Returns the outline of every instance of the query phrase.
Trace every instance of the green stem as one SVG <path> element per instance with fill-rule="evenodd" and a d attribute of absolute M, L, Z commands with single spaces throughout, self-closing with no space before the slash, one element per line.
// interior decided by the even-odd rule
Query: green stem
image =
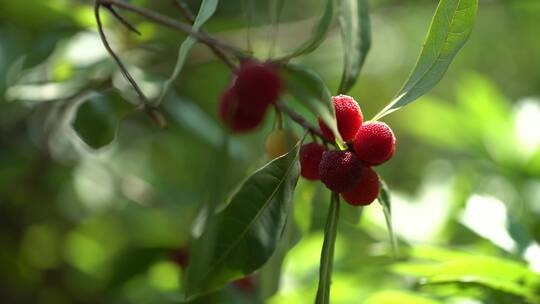
<path fill-rule="evenodd" d="M 315 304 L 330 304 L 330 289 L 333 266 L 335 242 L 336 241 L 339 216 L 339 193 L 332 193 L 330 208 L 328 214 L 325 229 L 324 240 L 321 255 L 319 277 L 319 282 Z"/>
<path fill-rule="evenodd" d="M 283 122 L 281 112 L 276 106 L 275 111 L 275 117 L 274 130 L 282 130 L 283 128 Z"/>

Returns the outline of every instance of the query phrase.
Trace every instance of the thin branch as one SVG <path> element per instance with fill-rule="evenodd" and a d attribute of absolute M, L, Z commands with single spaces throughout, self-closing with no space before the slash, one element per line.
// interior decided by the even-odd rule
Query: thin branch
<path fill-rule="evenodd" d="M 171 0 L 172 5 L 176 7 L 178 9 L 185 19 L 192 23 L 195 21 L 195 17 L 185 2 L 180 0 Z"/>
<path fill-rule="evenodd" d="M 110 5 L 130 11 L 154 22 L 182 32 L 193 37 L 199 41 L 209 46 L 212 45 L 225 51 L 229 52 L 240 59 L 245 59 L 249 57 L 243 53 L 243 51 L 235 47 L 214 38 L 205 33 L 192 30 L 191 26 L 185 23 L 178 22 L 173 19 L 155 12 L 134 6 L 126 2 L 114 0 L 94 0 L 103 5 Z"/>
<path fill-rule="evenodd" d="M 112 13 L 117 19 L 119 21 L 127 28 L 133 32 L 139 35 L 141 35 L 141 33 L 131 24 L 117 12 L 116 11 L 112 6 L 108 5 L 104 5 L 104 7 Z"/>
<path fill-rule="evenodd" d="M 188 7 L 185 2 L 178 0 L 172 0 L 171 2 L 173 6 L 177 8 L 180 12 L 184 18 L 192 24 L 195 22 L 195 17 Z M 222 61 L 232 70 L 236 70 L 236 66 L 228 57 L 222 50 L 211 44 L 206 44 L 214 54 L 217 57 Z M 202 30 L 199 31 L 206 34 L 207 33 Z"/>
<path fill-rule="evenodd" d="M 287 106 L 282 103 L 278 102 L 275 107 L 280 111 L 284 113 L 289 116 L 292 120 L 306 129 L 312 134 L 315 135 L 320 138 L 323 142 L 327 143 L 334 144 L 332 141 L 328 141 L 323 135 L 319 128 L 311 124 L 302 116 Z"/>
<path fill-rule="evenodd" d="M 138 85 L 118 56 L 114 51 L 110 45 L 108 41 L 104 31 L 100 16 L 100 9 L 102 5 L 108 6 L 99 0 L 94 0 L 94 12 L 99 34 L 103 44 L 106 49 L 116 63 L 125 79 L 129 82 L 136 92 L 141 102 L 142 106 L 152 119 L 161 127 L 165 127 L 166 125 L 165 121 L 162 116 L 156 108 L 151 105 L 139 86 Z"/>

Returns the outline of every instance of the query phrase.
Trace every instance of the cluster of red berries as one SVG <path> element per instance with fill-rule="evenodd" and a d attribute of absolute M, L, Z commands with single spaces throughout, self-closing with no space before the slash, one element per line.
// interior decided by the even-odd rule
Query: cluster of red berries
<path fill-rule="evenodd" d="M 245 132 L 253 129 L 260 125 L 269 106 L 276 103 L 282 90 L 282 83 L 277 70 L 271 63 L 261 63 L 253 61 L 249 61 L 242 64 L 238 71 L 232 85 L 222 94 L 219 106 L 219 116 L 224 123 L 231 131 L 238 132 Z"/>
<path fill-rule="evenodd" d="M 341 95 L 332 97 L 336 115 L 338 130 L 344 141 L 351 143 L 354 149 L 328 151 L 325 146 L 317 143 L 311 143 L 303 145 L 300 152 L 301 174 L 304 178 L 311 180 L 321 180 L 330 190 L 340 193 L 346 202 L 355 206 L 361 206 L 370 204 L 378 197 L 380 189 L 380 183 L 378 175 L 372 168 L 389 160 L 394 155 L 396 139 L 392 131 L 384 122 L 368 122 L 363 124 L 362 112 L 357 102 L 352 97 Z M 325 138 L 329 140 L 335 140 L 331 131 L 319 118 L 319 125 Z"/>

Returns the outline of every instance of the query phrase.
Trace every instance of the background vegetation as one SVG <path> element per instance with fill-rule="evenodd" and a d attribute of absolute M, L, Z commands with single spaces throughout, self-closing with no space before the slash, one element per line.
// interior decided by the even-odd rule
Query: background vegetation
<path fill-rule="evenodd" d="M 269 160 L 264 156 L 264 138 L 272 129 L 273 117 L 269 114 L 263 127 L 251 134 L 231 137 L 229 148 L 222 148 L 223 130 L 216 117 L 217 99 L 230 80 L 230 70 L 203 46 L 196 44 L 178 81 L 174 82 L 174 92 L 161 105 L 169 127 L 161 130 L 141 111 L 132 111 L 136 98 L 99 41 L 91 2 L 68 0 L 0 0 L 0 293 L 6 303 L 179 303 L 183 268 L 192 222 L 201 204 L 216 197 L 225 198 L 245 176 Z M 396 260 L 392 256 L 381 207 L 377 203 L 365 209 L 359 222 L 352 209 L 343 208 L 337 243 L 331 303 L 539 303 L 540 287 L 540 41 L 540 2 L 532 0 L 482 0 L 474 31 L 441 83 L 428 96 L 384 119 L 393 127 L 399 142 L 395 158 L 379 170 L 392 191 L 394 224 L 401 251 Z M 366 118 L 372 117 L 392 98 L 416 60 L 437 1 L 429 0 L 370 0 L 373 44 L 361 77 L 350 93 L 361 105 Z M 264 300 L 272 288 L 263 277 L 264 270 L 200 301 L 204 303 L 310 303 L 316 291 L 322 234 L 330 194 L 318 184 L 300 180 L 294 199 L 296 244 L 285 258 L 278 293 Z M 178 46 L 186 37 L 123 12 L 143 34 L 135 36 L 104 12 L 104 23 L 112 44 L 149 96 L 159 94 L 159 84 L 169 76 L 175 63 Z M 221 1 L 215 16 L 204 26 L 207 31 L 238 46 L 247 47 L 248 30 L 255 56 L 266 59 L 273 40 L 267 1 L 257 0 L 251 10 L 240 1 Z M 324 3 L 319 0 L 285 1 L 275 48 L 276 55 L 295 47 L 309 32 Z M 295 61 L 318 72 L 334 93 L 341 79 L 342 51 L 337 27 L 318 50 Z M 182 19 L 169 1 L 134 0 L 129 3 Z M 219 180 L 225 183 L 216 191 L 208 191 Z M 201 1 L 187 1 L 195 11 Z M 279 255 L 271 261 L 279 264 Z"/>

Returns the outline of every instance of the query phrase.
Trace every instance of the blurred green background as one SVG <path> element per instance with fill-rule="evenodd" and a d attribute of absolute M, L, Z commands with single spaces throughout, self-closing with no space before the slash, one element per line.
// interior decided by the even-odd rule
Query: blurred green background
<path fill-rule="evenodd" d="M 192 221 L 202 203 L 212 199 L 210 190 L 218 177 L 227 183 L 218 195 L 225 198 L 245 176 L 269 160 L 264 155 L 264 139 L 273 126 L 273 115 L 254 133 L 232 136 L 227 151 L 221 146 L 225 132 L 216 117 L 217 98 L 230 81 L 230 70 L 202 45 L 195 46 L 173 93 L 161 106 L 170 127 L 160 130 L 144 113 L 132 111 L 138 101 L 101 44 L 96 31 L 91 1 L 59 0 L 0 0 L 0 294 L 4 303 L 181 303 L 181 274 L 185 263 Z M 377 203 L 365 209 L 359 223 L 352 208 L 344 208 L 338 238 L 331 303 L 402 304 L 540 303 L 540 33 L 540 0 L 481 0 L 475 30 L 439 85 L 427 96 L 386 118 L 399 139 L 395 159 L 377 170 L 392 190 L 394 226 L 400 242 L 400 257 L 393 259 L 381 207 Z M 392 98 L 416 61 L 437 0 L 372 0 L 373 45 L 362 74 L 351 94 L 359 101 L 366 118 L 370 118 Z M 284 259 L 279 292 L 265 300 L 264 270 L 198 302 L 203 303 L 310 303 L 315 295 L 324 220 L 330 195 L 320 184 L 300 180 L 294 199 L 295 222 L 301 237 Z M 107 36 L 147 95 L 154 98 L 175 64 L 177 48 L 185 36 L 124 13 L 142 33 L 140 37 L 129 32 L 103 11 Z M 272 42 L 266 1 L 256 0 L 251 15 L 242 1 L 224 0 L 204 29 L 231 43 L 246 48 L 248 31 L 255 56 L 266 60 Z M 274 54 L 292 49 L 306 38 L 324 3 L 320 0 L 285 1 Z M 343 58 L 337 26 L 318 50 L 294 61 L 318 72 L 335 93 L 341 76 Z M 181 16 L 168 1 L 132 0 L 132 4 L 149 8 L 181 20 Z M 187 1 L 196 12 L 201 1 Z"/>

